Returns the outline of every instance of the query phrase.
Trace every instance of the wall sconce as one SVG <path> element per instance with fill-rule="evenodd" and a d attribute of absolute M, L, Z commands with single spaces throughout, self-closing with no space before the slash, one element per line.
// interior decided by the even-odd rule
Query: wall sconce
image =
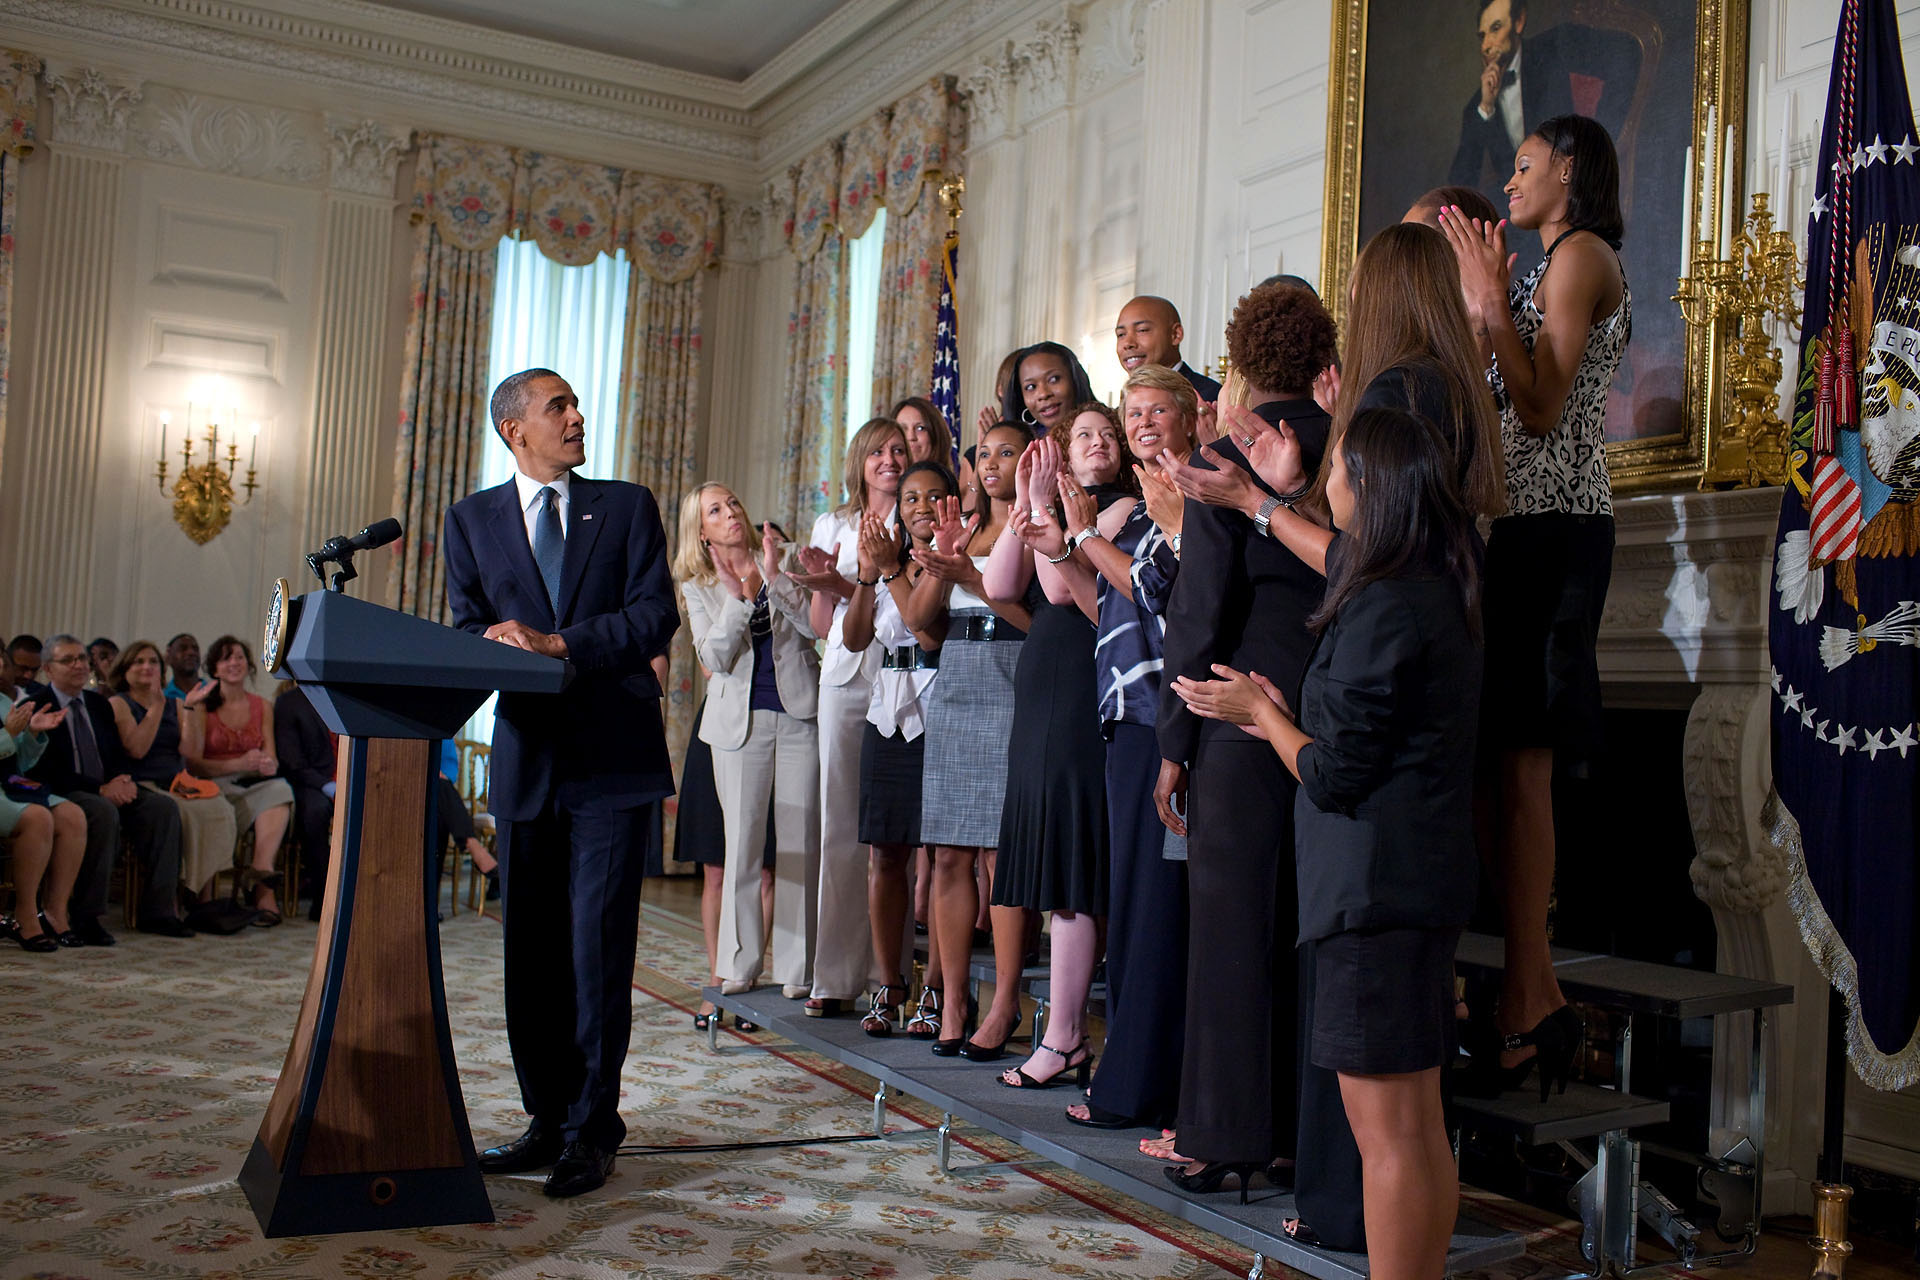
<path fill-rule="evenodd" d="M 159 415 L 161 428 L 160 451 L 155 474 L 162 494 L 172 492 L 174 520 L 194 543 L 203 545 L 227 528 L 235 505 L 234 475 L 237 465 L 238 445 L 231 437 L 226 443 L 226 458 L 220 459 L 221 438 L 218 422 L 209 421 L 204 437 L 206 461 L 194 464 L 193 408 L 189 404 L 187 428 L 181 446 L 181 471 L 170 490 L 167 483 L 166 438 L 171 415 L 164 411 Z M 250 425 L 249 465 L 242 483 L 245 492 L 239 503 L 248 504 L 257 486 L 255 464 L 260 427 L 257 421 Z"/>

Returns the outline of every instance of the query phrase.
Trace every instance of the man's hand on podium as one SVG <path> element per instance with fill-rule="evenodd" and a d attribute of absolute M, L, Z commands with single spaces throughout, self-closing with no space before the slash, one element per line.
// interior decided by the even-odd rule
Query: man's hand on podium
<path fill-rule="evenodd" d="M 564 659 L 568 657 L 569 651 L 565 639 L 559 634 L 541 633 L 516 620 L 510 619 L 490 626 L 485 633 L 486 638 L 499 641 L 542 655 Z"/>

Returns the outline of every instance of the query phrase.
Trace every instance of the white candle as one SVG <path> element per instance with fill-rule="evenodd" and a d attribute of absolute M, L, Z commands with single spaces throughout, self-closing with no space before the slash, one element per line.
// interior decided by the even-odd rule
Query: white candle
<path fill-rule="evenodd" d="M 1685 151 L 1683 190 L 1683 201 L 1679 276 L 1684 279 L 1690 275 L 1692 245 L 1696 229 L 1694 218 L 1694 187 L 1698 177 L 1694 162 L 1694 150 L 1690 143 Z"/>
<path fill-rule="evenodd" d="M 1719 166 L 1717 162 L 1716 150 L 1719 140 L 1715 127 L 1715 115 L 1713 105 L 1708 105 L 1706 113 L 1702 161 L 1703 172 L 1702 197 L 1699 212 L 1698 239 L 1711 242 L 1717 223 L 1717 207 Z"/>
<path fill-rule="evenodd" d="M 163 409 L 158 416 L 161 428 L 160 447 L 160 458 L 164 462 L 166 455 L 166 438 L 171 415 Z"/>
<path fill-rule="evenodd" d="M 1719 258 L 1725 259 L 1729 255 L 1734 236 L 1737 177 L 1734 160 L 1735 150 L 1735 126 L 1727 125 L 1722 156 L 1723 162 L 1723 189 L 1720 199 L 1720 228 L 1717 246 Z"/>
<path fill-rule="evenodd" d="M 1766 63 L 1760 65 L 1760 74 L 1755 112 L 1749 122 L 1748 137 L 1755 150 L 1749 161 L 1750 180 L 1749 193 L 1763 191 L 1767 185 L 1764 158 L 1764 140 L 1766 136 L 1768 78 Z"/>

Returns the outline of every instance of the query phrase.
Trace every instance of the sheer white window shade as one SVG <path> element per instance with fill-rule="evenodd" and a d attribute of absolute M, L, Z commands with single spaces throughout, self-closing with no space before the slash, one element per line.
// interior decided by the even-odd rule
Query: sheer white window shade
<path fill-rule="evenodd" d="M 887 211 L 883 206 L 875 211 L 873 222 L 864 234 L 848 243 L 846 281 L 849 314 L 847 358 L 846 431 L 848 438 L 876 412 L 884 413 L 889 406 L 873 405 L 873 386 Z"/>
<path fill-rule="evenodd" d="M 614 478 L 620 385 L 631 268 L 623 250 L 581 266 L 567 266 L 545 256 L 534 242 L 505 237 L 499 243 L 487 390 L 512 373 L 537 366 L 552 369 L 569 382 L 580 401 L 586 434 L 586 462 L 580 473 L 590 478 Z M 506 482 L 516 469 L 512 456 L 496 432 L 489 431 L 481 461 L 480 487 L 487 488 Z M 483 742 L 491 741 L 495 700 L 491 697 L 472 717 L 462 734 Z"/>

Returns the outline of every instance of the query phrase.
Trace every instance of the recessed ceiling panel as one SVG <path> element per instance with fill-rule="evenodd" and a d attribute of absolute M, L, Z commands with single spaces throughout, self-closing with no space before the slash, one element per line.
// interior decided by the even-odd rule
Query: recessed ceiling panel
<path fill-rule="evenodd" d="M 465 22 L 478 26 L 738 81 L 746 78 L 842 6 L 849 0 L 546 0 L 534 5 L 522 0 L 376 0 L 386 7 Z"/>

